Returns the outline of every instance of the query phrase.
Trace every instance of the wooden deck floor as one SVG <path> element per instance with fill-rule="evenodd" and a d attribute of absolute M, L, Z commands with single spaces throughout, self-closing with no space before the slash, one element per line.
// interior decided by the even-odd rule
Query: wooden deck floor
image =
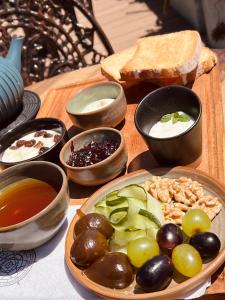
<path fill-rule="evenodd" d="M 191 25 L 181 17 L 169 6 L 164 14 L 163 9 L 163 0 L 92 0 L 95 16 L 110 41 L 115 52 L 126 48 L 133 45 L 138 38 L 144 36 L 177 31 L 184 29 L 192 29 Z"/>

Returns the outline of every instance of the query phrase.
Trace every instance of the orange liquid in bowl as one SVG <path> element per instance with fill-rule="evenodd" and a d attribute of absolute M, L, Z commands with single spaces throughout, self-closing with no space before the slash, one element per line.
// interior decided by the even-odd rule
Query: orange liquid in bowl
<path fill-rule="evenodd" d="M 52 200 L 57 196 L 57 192 L 52 186 L 45 182 L 37 179 L 27 178 L 28 179 L 21 180 L 15 183 L 9 185 L 0 191 L 0 228 L 13 225 L 21 222 L 30 218 L 38 213 L 50 204 Z"/>

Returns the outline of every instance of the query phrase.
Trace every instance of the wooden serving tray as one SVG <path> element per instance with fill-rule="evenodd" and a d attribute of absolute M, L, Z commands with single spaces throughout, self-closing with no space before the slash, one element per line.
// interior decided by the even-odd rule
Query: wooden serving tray
<path fill-rule="evenodd" d="M 200 164 L 197 168 L 206 172 L 210 175 L 222 181 L 224 180 L 224 174 L 223 151 L 224 145 L 223 132 L 224 128 L 223 121 L 223 113 L 219 69 L 216 65 L 209 74 L 205 74 L 196 80 L 192 88 L 197 93 L 201 100 L 203 108 L 202 121 L 203 119 L 203 145 L 202 160 Z M 145 82 L 126 90 L 125 90 L 128 106 L 125 120 L 116 128 L 120 129 L 124 136 L 129 155 L 127 172 L 129 172 L 143 168 L 154 168 L 158 166 L 156 162 L 148 150 L 143 140 L 137 131 L 134 124 L 134 112 L 137 105 L 144 96 L 157 87 Z M 73 127 L 68 115 L 66 112 L 65 107 L 70 98 L 80 90 L 90 85 L 102 82 L 107 80 L 103 76 L 99 75 L 98 79 L 92 79 L 87 81 L 61 87 L 51 90 L 48 94 L 42 105 L 37 117 L 55 117 L 61 119 L 65 124 L 71 136 L 79 132 L 78 128 Z"/>
<path fill-rule="evenodd" d="M 202 118 L 203 124 L 203 145 L 202 160 L 197 169 L 204 171 L 213 177 L 223 182 L 224 178 L 224 135 L 223 112 L 220 79 L 220 74 L 218 64 L 210 73 L 202 76 L 196 80 L 191 89 L 196 92 L 201 99 L 203 110 Z M 125 90 L 128 105 L 125 120 L 117 128 L 123 133 L 128 151 L 127 173 L 140 169 L 145 169 L 154 168 L 158 166 L 144 142 L 134 126 L 134 112 L 137 105 L 144 96 L 156 88 L 156 87 L 146 82 Z M 45 117 L 53 117 L 58 118 L 64 122 L 69 132 L 69 136 L 73 136 L 82 130 L 74 127 L 66 112 L 65 107 L 70 98 L 80 90 L 90 85 L 106 81 L 106 79 L 100 74 L 96 78 L 60 87 L 50 90 L 43 102 L 39 112 L 36 118 Z M 71 204 L 82 204 L 85 200 L 88 197 L 100 187 L 94 187 L 88 188 L 72 183 L 70 184 Z M 207 291 L 213 294 L 225 292 L 225 272 L 223 267 L 212 278 L 213 283 Z"/>

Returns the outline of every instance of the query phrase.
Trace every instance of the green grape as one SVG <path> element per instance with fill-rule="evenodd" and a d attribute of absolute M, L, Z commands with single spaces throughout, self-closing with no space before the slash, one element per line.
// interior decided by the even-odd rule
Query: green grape
<path fill-rule="evenodd" d="M 173 249 L 172 256 L 172 261 L 174 266 L 176 270 L 185 276 L 190 277 L 192 277 L 201 271 L 202 267 L 202 261 L 200 255 L 196 249 L 192 246 L 188 244 L 181 244 L 177 246 Z"/>
<path fill-rule="evenodd" d="M 185 234 L 189 237 L 197 233 L 200 233 L 205 232 L 210 230 L 211 224 L 210 218 L 208 216 L 203 210 L 199 209 L 190 209 L 184 216 L 182 222 L 182 228 Z"/>
<path fill-rule="evenodd" d="M 158 244 L 156 240 L 145 237 L 143 237 L 129 242 L 127 248 L 127 254 L 132 264 L 136 267 L 141 267 L 146 261 L 159 254 L 159 248 Z"/>

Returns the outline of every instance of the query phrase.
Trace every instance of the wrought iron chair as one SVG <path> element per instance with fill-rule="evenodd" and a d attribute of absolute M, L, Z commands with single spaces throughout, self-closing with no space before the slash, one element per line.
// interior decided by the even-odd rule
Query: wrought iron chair
<path fill-rule="evenodd" d="M 106 36 L 94 16 L 92 4 L 91 0 L 0 0 L 0 54 L 4 55 L 8 50 L 11 35 L 17 33 L 26 35 L 22 54 L 23 76 L 26 85 L 39 81 L 64 72 L 99 63 L 101 59 L 114 52 Z"/>

